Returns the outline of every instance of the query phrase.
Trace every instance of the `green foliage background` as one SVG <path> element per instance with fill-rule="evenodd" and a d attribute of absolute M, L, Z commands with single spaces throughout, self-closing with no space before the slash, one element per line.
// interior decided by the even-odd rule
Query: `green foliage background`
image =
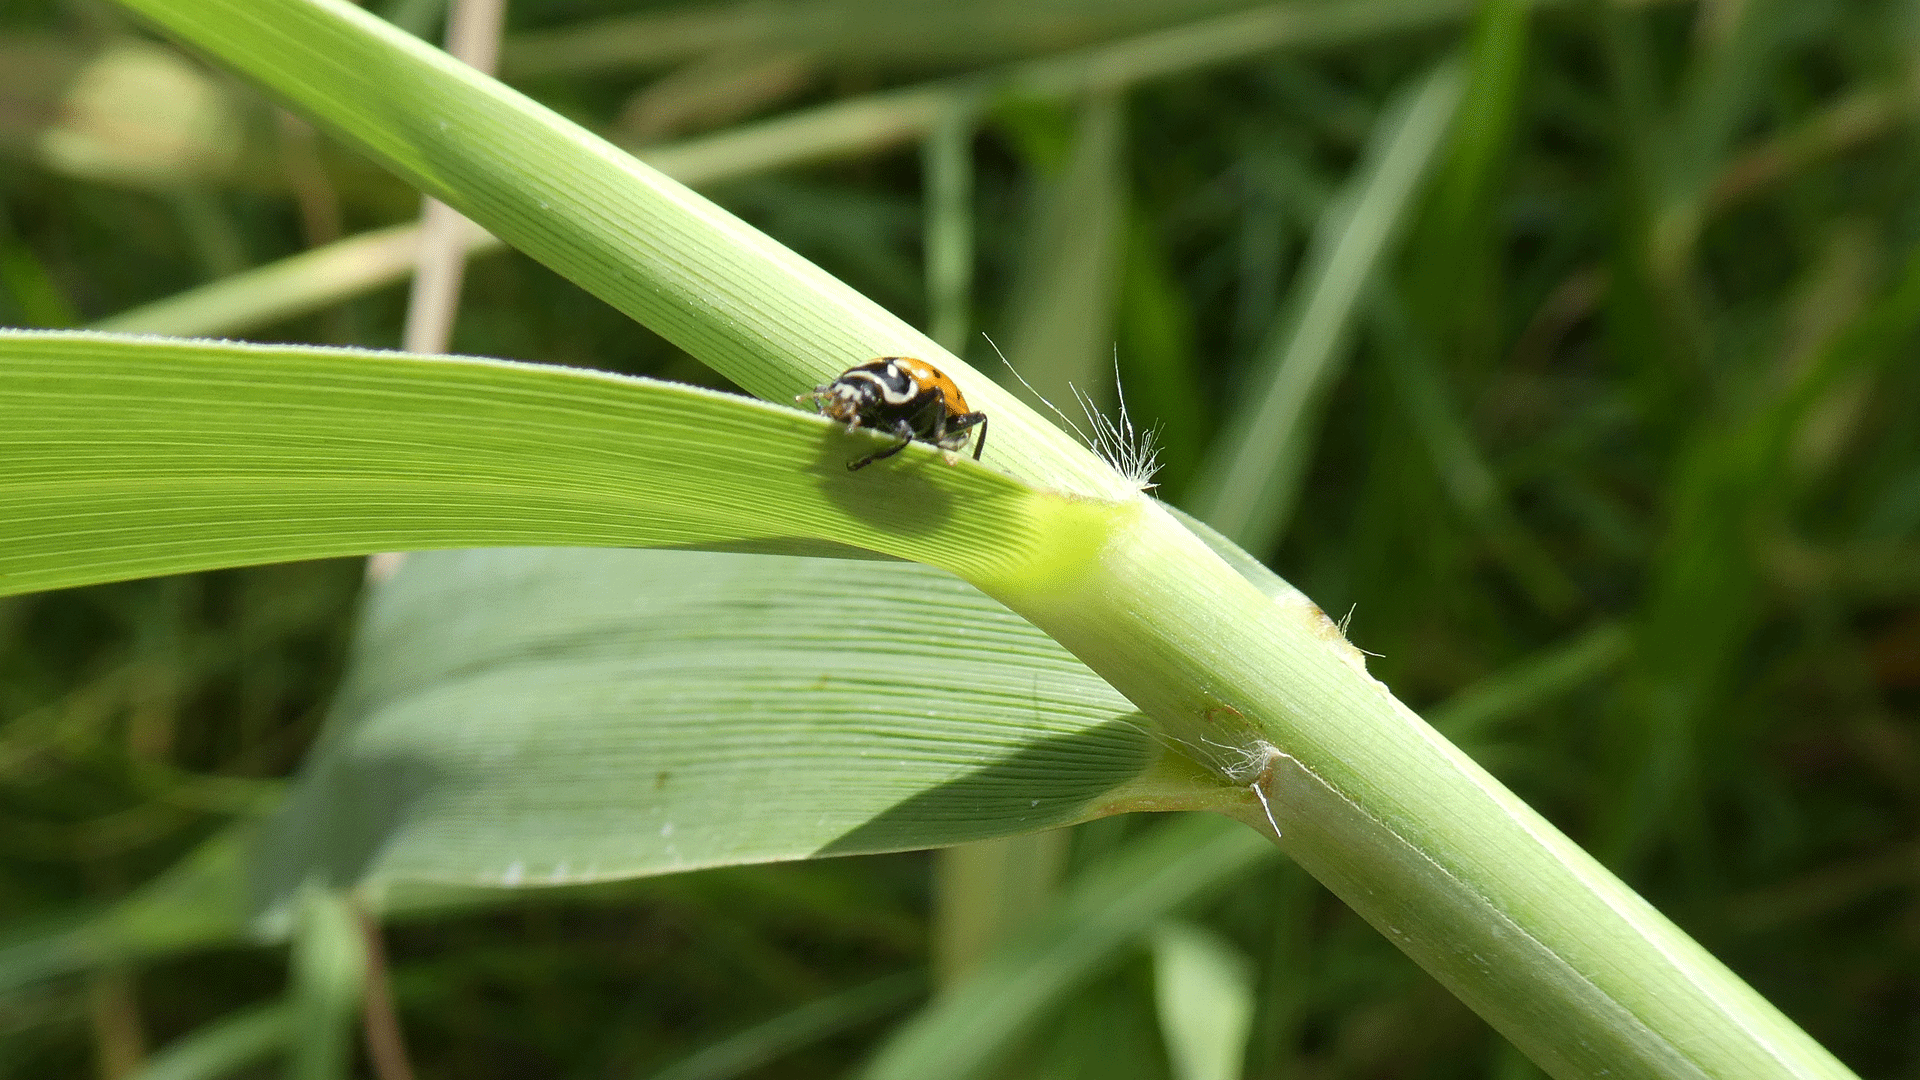
<path fill-rule="evenodd" d="M 1347 625 L 1373 672 L 1866 1077 L 1920 1076 L 1920 937 L 1911 821 L 1920 769 L 1920 366 L 1911 359 L 1920 302 L 1920 169 L 1912 127 L 1920 22 L 1895 3 L 1353 4 L 1302 43 L 1066 99 L 1037 90 L 966 125 L 926 125 L 924 141 L 878 138 L 826 160 L 698 181 L 715 199 L 992 371 L 985 327 L 1037 387 L 1064 405 L 1069 380 L 1107 404 L 1115 361 L 1135 420 L 1161 425 L 1164 498 L 1213 522 L 1245 496 L 1226 481 L 1240 456 L 1293 455 L 1298 486 L 1263 496 L 1275 509 L 1233 533 Z M 274 801 L 338 687 L 364 569 L 355 561 L 254 568 L 0 599 L 0 913 L 22 933 L 128 893 L 223 827 Z M 757 1075 L 830 1076 L 860 1064 L 919 991 L 933 890 L 926 856 L 908 854 L 713 871 L 524 897 L 509 909 L 417 919 L 391 932 L 394 993 L 423 1076 L 718 1074 L 687 1055 L 747 1026 L 827 1001 L 845 1006 Z M 181 78 L 208 96 L 190 117 L 85 109 L 73 90 L 137 28 L 111 7 L 36 0 L 0 12 L 0 323 L 82 326 L 415 213 L 415 193 L 180 54 L 144 52 L 131 80 Z M 503 74 L 543 102 L 645 154 L 697 134 L 1206 19 L 1235 3 L 886 5 L 843 0 L 691 10 L 686 41 L 611 0 L 523 0 L 513 8 Z M 1187 911 L 1247 962 L 1254 994 L 1247 1076 L 1531 1076 L 1498 1037 L 1311 881 L 1272 860 L 1222 858 L 1243 884 L 1188 901 Z M 279 950 L 229 948 L 32 987 L 6 999 L 0 1076 L 125 1075 L 151 1049 L 278 994 L 286 973 Z M 723 385 L 705 369 L 531 260 L 493 253 L 472 265 L 454 350 Z M 1008 1068 L 1026 1075 L 1167 1075 L 1151 980 L 1184 939 L 1125 952 L 1050 1011 Z M 1391 187 L 1393 156 L 1378 149 L 1417 82 L 1446 54 L 1465 57 L 1459 116 L 1380 245 L 1381 270 L 1341 292 L 1337 241 L 1353 234 L 1355 194 Z M 405 293 L 392 286 L 272 322 L 218 328 L 259 340 L 396 346 Z M 1075 829 L 1065 879 L 1140 849 L 1149 824 L 1121 817 Z M 377 10 L 417 32 L 438 24 L 435 4 L 398 2 Z M 1293 378 L 1292 410 L 1255 415 L 1246 404 Z M 174 149 L 138 153 L 159 130 Z"/>

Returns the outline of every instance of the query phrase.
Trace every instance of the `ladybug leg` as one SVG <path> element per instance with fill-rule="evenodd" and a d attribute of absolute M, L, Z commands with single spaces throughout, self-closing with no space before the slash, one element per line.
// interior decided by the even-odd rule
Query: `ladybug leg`
<path fill-rule="evenodd" d="M 939 448 L 947 465 L 954 465 L 957 461 L 953 451 L 964 447 L 966 439 L 964 432 L 974 423 L 970 418 L 980 414 L 966 414 L 957 417 L 949 414 L 944 393 L 935 389 L 931 401 L 916 415 L 921 427 L 928 430 L 923 440 Z"/>
<path fill-rule="evenodd" d="M 930 427 L 926 441 L 938 446 L 945 442 L 948 434 L 946 425 L 947 419 L 947 412 L 944 394 L 936 389 L 931 399 L 918 413 L 916 419 L 922 422 L 916 427 Z"/>
<path fill-rule="evenodd" d="M 913 440 L 914 430 L 904 419 L 896 422 L 892 433 L 900 440 L 891 446 L 848 463 L 846 468 L 850 471 L 857 471 L 877 461 L 891 457 L 900 452 Z"/>
<path fill-rule="evenodd" d="M 972 412 L 950 418 L 952 425 L 951 430 L 952 434 L 963 434 L 973 428 L 978 427 L 978 434 L 973 458 L 977 461 L 981 459 L 989 419 L 984 413 Z M 965 439 L 958 445 L 963 448 Z"/>
<path fill-rule="evenodd" d="M 933 400 L 921 415 L 925 418 L 927 411 L 932 410 L 931 431 L 925 439 L 942 450 L 945 463 L 950 466 L 958 463 L 954 451 L 964 448 L 967 438 L 965 433 L 975 422 L 984 420 L 984 414 L 973 413 L 956 416 L 948 414 L 944 393 L 936 391 Z"/>

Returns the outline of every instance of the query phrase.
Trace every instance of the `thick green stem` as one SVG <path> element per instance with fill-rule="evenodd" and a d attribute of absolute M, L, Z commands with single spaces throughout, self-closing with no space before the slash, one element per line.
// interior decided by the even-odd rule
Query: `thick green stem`
<path fill-rule="evenodd" d="M 1076 546 L 1098 545 L 1092 560 L 1072 570 L 1057 564 L 1030 578 L 977 583 L 1055 637 L 1155 719 L 1169 736 L 1248 793 L 1238 817 L 1266 832 L 1269 808 L 1287 852 L 1553 1074 L 1562 1077 L 1846 1077 L 1852 1074 L 1699 946 L 1405 707 L 1365 671 L 1363 659 L 1319 609 L 1303 600 L 1264 596 L 1172 519 L 1145 501 L 1097 510 L 1082 502 L 1068 510 Z"/>

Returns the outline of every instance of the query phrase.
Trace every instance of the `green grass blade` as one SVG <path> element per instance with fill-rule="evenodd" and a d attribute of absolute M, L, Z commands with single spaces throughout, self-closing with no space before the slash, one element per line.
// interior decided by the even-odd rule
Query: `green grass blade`
<path fill-rule="evenodd" d="M 726 1080 L 760 1069 L 787 1053 L 895 1012 L 925 992 L 926 980 L 920 973 L 896 974 L 811 1002 L 714 1043 L 651 1075 L 648 1080 Z"/>
<path fill-rule="evenodd" d="M 410 222 L 354 236 L 97 320 L 91 328 L 108 331 L 193 336 L 227 336 L 317 310 L 408 278 L 413 272 L 420 225 Z M 719 133 L 637 150 L 638 159 L 683 183 L 698 186 L 775 169 L 885 149 L 913 137 L 966 96 L 946 85 L 873 95 Z M 505 251 L 505 243 L 482 230 L 469 247 L 469 257 Z"/>
<path fill-rule="evenodd" d="M 862 1075 L 867 1080 L 951 1080 L 989 1074 L 1020 1037 L 1042 1022 L 1067 993 L 1112 965 L 1161 919 L 1272 858 L 1274 850 L 1255 836 L 1210 817 L 1194 816 L 1171 821 L 1113 858 L 1082 873 L 1051 910 L 982 965 L 971 978 L 949 991 L 894 1035 Z"/>
<path fill-rule="evenodd" d="M 1269 798 L 1287 851 L 1548 1068 L 1563 1076 L 1841 1076 L 1844 1070 L 1675 928 L 1390 697 L 1321 615 L 1272 602 L 1148 502 L 1052 499 L 963 464 L 877 496 L 890 513 L 918 512 L 943 485 L 987 484 L 948 528 L 878 527 L 828 498 L 783 487 L 758 511 L 784 516 L 788 499 L 835 539 L 940 562 L 962 573 L 1056 638 L 1241 792 L 1231 810 L 1267 831 L 1257 794 Z M 639 313 L 697 354 L 768 393 L 787 392 L 845 361 L 849 341 L 877 351 L 907 341 L 894 322 L 687 193 L 603 153 L 605 148 L 413 43 L 392 41 L 356 11 L 330 2 L 139 0 L 141 10 L 289 95 L 436 190 L 467 189 L 466 210 Z M 964 388 L 1020 422 L 996 464 L 1072 491 L 1118 494 L 1120 486 L 1083 452 L 963 370 Z M 576 441 L 565 458 L 596 482 L 586 491 L 565 471 L 541 478 L 616 514 L 597 538 L 657 528 L 631 520 L 631 501 L 592 502 L 643 484 L 617 483 L 618 444 L 593 444 L 603 463 Z M 718 440 L 694 427 L 674 434 L 710 448 L 725 440 L 746 472 L 793 455 L 745 456 L 784 424 L 823 426 L 789 411 L 767 410 L 768 419 Z M 536 426 L 546 440 L 588 440 L 573 429 L 600 424 L 628 435 L 613 409 Z M 720 510 L 659 501 L 673 529 L 720 528 Z M 311 446 L 294 457 L 257 444 L 249 461 L 311 479 Z M 473 464 L 471 454 L 405 494 L 454 491 Z M 509 408 L 466 416 L 467 424 L 515 424 L 541 412 L 519 400 Z M 302 423 L 302 404 L 283 401 L 271 415 L 235 417 L 236 426 Z M 1044 518 L 1046 539 L 1026 548 L 1005 523 Z M 113 469 L 145 476 L 118 442 Z M 77 441 L 71 451 L 103 477 L 107 470 Z M 1141 71 L 1155 58 L 1135 55 L 1114 70 Z M 250 523 L 274 506 L 258 501 L 243 508 Z M 349 436 L 325 449 L 365 453 Z M 360 492 L 335 505 L 366 513 Z M 179 487 L 152 493 L 177 502 Z"/>
<path fill-rule="evenodd" d="M 921 156 L 923 179 L 925 270 L 930 336 L 950 351 L 964 356 L 973 321 L 974 247 L 974 142 L 978 127 L 977 102 L 960 98 L 950 103 L 923 142 Z"/>
<path fill-rule="evenodd" d="M 1603 623 L 1523 659 L 1463 689 L 1430 714 L 1433 725 L 1455 741 L 1470 746 L 1486 740 L 1491 729 L 1513 717 L 1539 707 L 1619 667 L 1629 654 L 1632 641 L 1625 627 L 1616 623 Z"/>
<path fill-rule="evenodd" d="M 1844 1068 L 1630 890 L 1364 675 L 1364 659 L 1317 610 L 1277 602 L 1193 558 L 1193 534 L 1142 525 L 1125 545 L 1105 548 L 1102 573 L 1049 599 L 1027 592 L 1011 604 L 1072 650 L 1222 777 L 1244 781 L 1248 796 L 1230 811 L 1263 832 L 1272 829 L 1257 793 L 1265 796 L 1287 852 L 1556 1077 L 1848 1076 Z M 1141 602 L 1142 595 L 1182 598 L 1172 603 Z"/>
<path fill-rule="evenodd" d="M 968 461 L 948 469 L 928 447 L 910 447 L 893 465 L 849 474 L 844 462 L 885 442 L 870 431 L 851 435 L 811 414 L 694 388 L 554 367 L 306 347 L 276 347 L 48 331 L 0 334 L 0 571 L 0 594 L 221 566 L 372 552 L 491 544 L 696 545 L 824 551 L 825 532 L 878 549 L 941 563 L 938 547 L 967 565 L 1036 540 L 1009 516 L 1024 488 Z"/>
<path fill-rule="evenodd" d="M 1862 376 L 1910 350 L 1911 335 L 1920 323 L 1920 249 L 1914 249 L 1889 290 L 1867 308 L 1830 330 L 1791 370 L 1791 378 L 1768 386 L 1769 396 L 1696 421 L 1673 469 L 1665 537 L 1651 570 L 1638 623 L 1628 704 L 1612 719 L 1617 735 L 1634 739 L 1635 760 L 1625 781 L 1633 794 L 1614 806 L 1597 845 L 1611 862 L 1630 866 L 1646 858 L 1658 825 L 1698 782 L 1704 739 L 1735 678 L 1745 645 L 1758 630 L 1767 599 L 1747 523 L 1776 512 L 1799 467 L 1791 448 L 1814 418 L 1816 404 L 1846 375 Z"/>
<path fill-rule="evenodd" d="M 27 326 L 59 328 L 79 325 L 81 319 L 53 276 L 33 249 L 18 238 L 11 223 L 0 212 L 0 291 Z"/>
<path fill-rule="evenodd" d="M 363 233 L 95 321 L 91 326 L 100 331 L 185 336 L 224 336 L 242 333 L 272 322 L 312 312 L 399 280 L 412 273 L 420 226 L 409 223 Z M 504 248 L 490 237 L 474 242 L 473 254 Z"/>
<path fill-rule="evenodd" d="M 40 924 L 14 927 L 0 944 L 0 993 L 108 963 L 135 961 L 235 940 L 244 934 L 248 913 L 246 854 L 252 842 L 251 826 L 242 826 L 216 836 L 145 887 L 100 911 Z"/>
<path fill-rule="evenodd" d="M 1562 615 L 1579 599 L 1578 589 L 1516 516 L 1500 481 L 1475 444 L 1465 422 L 1453 403 L 1432 352 L 1415 332 L 1398 296 L 1389 288 L 1382 288 L 1369 308 L 1372 336 L 1388 375 L 1416 434 L 1426 447 L 1441 485 L 1459 510 L 1476 526 L 1516 580 L 1545 612 Z"/>
<path fill-rule="evenodd" d="M 1767 100 L 1762 89 L 1768 69 L 1782 62 L 1791 46 L 1822 18 L 1821 7 L 1764 0 L 1723 16 L 1703 28 L 1701 43 L 1683 80 L 1671 119 L 1673 153 L 1660 161 L 1649 256 L 1657 273 L 1680 276 L 1692 257 L 1716 175 L 1723 168 L 1736 140 Z"/>
<path fill-rule="evenodd" d="M 1139 429 L 1155 431 L 1165 467 L 1154 478 L 1162 495 L 1179 502 L 1185 483 L 1197 469 L 1208 434 L 1210 409 L 1203 393 L 1199 339 L 1192 303 L 1175 276 L 1158 224 L 1142 206 L 1134 205 L 1127 222 L 1115 327 L 1122 394 Z"/>
<path fill-rule="evenodd" d="M 366 983 L 366 955 L 356 918 L 345 895 L 310 886 L 302 891 L 289 964 L 289 1020 L 292 1027 L 287 1080 L 346 1080 L 353 1075 L 353 1033 Z"/>
<path fill-rule="evenodd" d="M 1249 963 L 1231 945 L 1212 932 L 1191 924 L 1170 922 L 1156 928 L 1151 937 L 1155 968 L 1155 997 L 1163 1035 L 1177 1080 L 1236 1080 L 1240 1076 L 1254 1009 L 1254 987 Z"/>
<path fill-rule="evenodd" d="M 1442 370 L 1475 381 L 1499 367 L 1504 331 L 1500 324 L 1501 274 L 1510 237 L 1500 216 L 1510 160 L 1523 112 L 1531 21 L 1535 6 L 1531 0 L 1498 0 L 1480 5 L 1466 48 L 1466 78 L 1458 118 L 1431 185 L 1432 192 L 1409 239 L 1405 279 L 1409 310 Z"/>
<path fill-rule="evenodd" d="M 1265 346 L 1235 411 L 1224 426 L 1190 502 L 1193 513 L 1256 554 L 1270 548 L 1286 531 L 1319 427 L 1319 405 L 1346 362 L 1351 331 L 1364 293 L 1380 265 L 1387 259 L 1450 122 L 1462 91 L 1458 65 L 1447 61 L 1406 91 L 1380 125 L 1368 148 L 1366 163 L 1321 219 L 1294 302 Z"/>
<path fill-rule="evenodd" d="M 164 1048 L 131 1080 L 211 1080 L 230 1075 L 245 1066 L 286 1048 L 293 1030 L 293 1011 L 286 1002 L 276 1002 L 242 1011 L 198 1029 Z"/>
<path fill-rule="evenodd" d="M 1071 830 L 1055 829 L 1042 832 L 973 842 L 946 848 L 937 853 L 933 879 L 933 951 L 936 980 L 941 989 L 956 983 L 1046 906 L 1058 890 L 1067 862 Z"/>
<path fill-rule="evenodd" d="M 505 42 L 504 67 L 512 78 L 670 65 L 722 50 L 801 50 L 823 62 L 920 71 L 928 67 L 1001 60 L 1040 48 L 1080 44 L 1250 5 L 1250 0 L 1186 0 L 1080 5 L 1010 5 L 992 0 L 951 0 L 938 4 L 902 4 L 888 0 L 806 0 L 774 6 L 748 2 L 620 16 L 516 35 Z"/>
<path fill-rule="evenodd" d="M 1011 364 L 1033 393 L 1074 417 L 1080 412 L 1074 391 L 1103 402 L 1113 369 L 1112 323 L 1127 197 L 1124 169 L 1124 105 L 1115 95 L 1101 94 L 1083 101 L 1076 113 L 1065 162 L 1049 177 L 1042 151 L 1027 152 L 1028 171 L 1042 191 L 1013 302 L 1011 326 L 1002 345 Z M 1002 382 L 1016 382 L 1002 373 Z"/>

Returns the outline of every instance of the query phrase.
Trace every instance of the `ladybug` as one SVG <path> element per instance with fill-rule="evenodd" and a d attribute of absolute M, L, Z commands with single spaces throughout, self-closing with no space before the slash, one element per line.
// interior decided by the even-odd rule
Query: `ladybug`
<path fill-rule="evenodd" d="M 916 439 L 948 451 L 963 450 L 972 428 L 978 427 L 979 433 L 973 457 L 980 460 L 987 428 L 986 414 L 970 411 L 961 391 L 949 377 L 927 362 L 912 357 L 881 357 L 848 369 L 831 382 L 795 399 L 802 402 L 811 400 L 821 413 L 852 428 L 865 427 L 892 434 L 899 442 L 846 464 L 850 472 L 894 455 Z"/>

